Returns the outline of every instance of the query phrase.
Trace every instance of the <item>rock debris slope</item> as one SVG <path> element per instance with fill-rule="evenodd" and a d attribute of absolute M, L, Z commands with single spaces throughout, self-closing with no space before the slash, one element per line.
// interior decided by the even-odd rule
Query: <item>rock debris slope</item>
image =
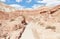
<path fill-rule="evenodd" d="M 33 10 L 17 10 L 9 6 L 8 6 L 2 3 L 0 3 L 0 7 L 1 9 L 0 9 L 0 39 L 60 39 L 60 5 L 54 7 L 46 7 L 45 5 L 44 7 L 38 8 L 37 9 L 33 9 Z M 7 12 L 8 9 L 10 10 Z M 13 9 L 11 12 L 11 9 Z M 2 6 L 4 6 L 2 7 Z M 8 8 L 8 9 L 7 8 Z M 11 9 L 10 8 L 11 8 Z"/>

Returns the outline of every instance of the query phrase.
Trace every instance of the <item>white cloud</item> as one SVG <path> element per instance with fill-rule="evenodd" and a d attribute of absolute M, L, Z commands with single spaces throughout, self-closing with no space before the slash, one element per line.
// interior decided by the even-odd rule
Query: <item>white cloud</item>
<path fill-rule="evenodd" d="M 51 7 L 53 7 L 57 5 L 60 5 L 60 1 L 56 0 L 45 0 L 41 1 L 39 0 L 35 0 L 39 3 L 46 3 L 46 6 Z M 36 5 L 32 6 L 34 7 L 38 6 Z"/>
<path fill-rule="evenodd" d="M 21 2 L 23 0 L 16 0 L 16 2 Z"/>
<path fill-rule="evenodd" d="M 23 6 L 16 4 L 12 4 L 8 6 L 10 6 L 16 8 L 14 9 L 22 10 L 23 9 L 28 10 L 32 10 L 32 8 L 26 8 Z"/>
<path fill-rule="evenodd" d="M 10 4 L 12 5 L 8 5 L 11 6 L 17 9 L 23 9 L 25 7 L 17 4 Z"/>
<path fill-rule="evenodd" d="M 53 7 L 57 5 L 60 5 L 60 1 L 53 1 L 55 2 L 50 2 L 46 4 L 46 6 Z"/>
<path fill-rule="evenodd" d="M 0 0 L 0 1 L 5 2 L 7 1 L 5 0 Z"/>
<path fill-rule="evenodd" d="M 45 5 L 36 4 L 32 6 L 33 9 L 37 9 L 36 8 L 44 6 Z"/>
<path fill-rule="evenodd" d="M 43 4 L 43 0 L 36 0 L 36 2 L 41 3 L 42 2 Z"/>
<path fill-rule="evenodd" d="M 26 0 L 27 3 L 29 3 L 33 0 Z"/>

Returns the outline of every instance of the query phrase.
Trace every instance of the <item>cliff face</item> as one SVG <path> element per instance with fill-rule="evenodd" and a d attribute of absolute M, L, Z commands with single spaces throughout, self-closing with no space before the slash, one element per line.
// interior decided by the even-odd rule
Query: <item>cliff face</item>
<path fill-rule="evenodd" d="M 46 6 L 35 9 L 29 10 L 24 10 L 26 9 L 22 10 L 16 10 L 16 9 L 6 5 L 2 3 L 0 3 L 0 39 L 30 39 L 28 38 L 33 39 L 60 39 L 60 5 L 53 7 L 46 7 Z"/>
<path fill-rule="evenodd" d="M 16 9 L 5 4 L 1 2 L 0 3 L 0 11 L 11 12 L 11 11 L 15 11 Z"/>

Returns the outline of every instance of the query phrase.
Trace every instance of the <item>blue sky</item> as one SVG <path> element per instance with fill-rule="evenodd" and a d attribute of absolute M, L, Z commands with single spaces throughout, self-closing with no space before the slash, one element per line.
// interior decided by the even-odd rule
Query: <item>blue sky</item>
<path fill-rule="evenodd" d="M 34 4 L 45 5 L 45 3 L 41 2 L 43 3 L 39 2 L 38 4 L 37 0 L 32 0 L 28 3 L 27 1 L 30 1 L 28 0 L 23 0 L 19 2 L 18 2 L 15 0 L 6 0 L 5 3 L 9 5 L 12 4 L 17 4 L 28 8 L 29 6 L 31 8 Z M 44 0 L 40 0 L 38 1 L 42 1 Z"/>
<path fill-rule="evenodd" d="M 50 6 L 48 7 L 53 6 L 54 6 L 59 4 L 60 6 L 60 1 L 58 0 L 0 0 L 1 1 L 10 6 L 17 8 L 35 8 L 33 7 L 37 8 L 35 7 L 46 6 Z"/>

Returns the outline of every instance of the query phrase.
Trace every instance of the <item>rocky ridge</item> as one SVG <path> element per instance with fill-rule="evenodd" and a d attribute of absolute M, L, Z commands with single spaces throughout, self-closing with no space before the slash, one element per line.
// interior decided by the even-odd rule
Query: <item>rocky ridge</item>
<path fill-rule="evenodd" d="M 9 6 L 5 5 L 6 4 L 0 3 L 0 7 L 1 9 L 0 9 L 0 39 L 28 39 L 31 38 L 31 39 L 60 39 L 60 5 L 53 7 L 50 8 L 50 7 L 46 7 L 46 6 L 32 10 L 17 10 Z M 7 10 L 9 10 L 7 11 Z M 29 38 L 28 37 L 29 37 Z"/>

